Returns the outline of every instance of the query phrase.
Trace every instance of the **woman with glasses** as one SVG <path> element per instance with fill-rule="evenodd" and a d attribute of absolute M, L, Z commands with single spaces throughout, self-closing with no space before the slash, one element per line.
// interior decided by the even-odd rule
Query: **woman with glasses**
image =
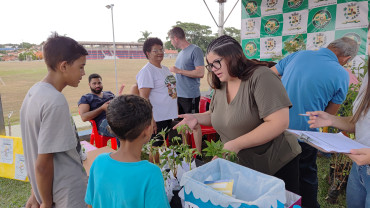
<path fill-rule="evenodd" d="M 164 53 L 163 44 L 161 40 L 157 38 L 149 38 L 144 42 L 143 51 L 149 61 L 139 72 L 136 77 L 138 87 L 140 96 L 149 100 L 153 107 L 153 117 L 155 122 L 153 135 L 152 140 L 157 133 L 166 128 L 171 130 L 173 119 L 178 117 L 176 85 L 176 79 L 166 66 L 160 65 L 164 57 Z M 157 141 L 152 145 L 157 146 L 161 146 L 164 141 Z M 149 159 L 152 163 L 153 161 L 151 154 Z M 158 163 L 158 154 L 155 159 Z M 157 140 L 163 138 L 158 136 Z"/>
<path fill-rule="evenodd" d="M 288 127 L 289 121 L 289 108 L 291 104 L 285 89 L 277 75 L 276 75 L 268 68 L 266 63 L 250 60 L 246 58 L 240 45 L 236 40 L 229 36 L 224 35 L 212 41 L 208 47 L 206 57 L 209 83 L 215 92 L 208 112 L 200 114 L 192 114 L 178 115 L 184 120 L 177 125 L 187 123 L 191 129 L 198 124 L 212 126 L 216 130 L 224 144 L 225 149 L 236 152 L 238 156 L 240 164 L 258 171 L 281 178 L 285 183 L 286 189 L 296 193 L 299 191 L 299 170 L 298 165 L 299 160 L 298 156 L 301 151 L 296 136 L 284 131 Z"/>

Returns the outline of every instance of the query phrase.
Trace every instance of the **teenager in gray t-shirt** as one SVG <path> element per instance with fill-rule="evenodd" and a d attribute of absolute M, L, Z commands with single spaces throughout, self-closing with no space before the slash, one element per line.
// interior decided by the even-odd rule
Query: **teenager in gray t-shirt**
<path fill-rule="evenodd" d="M 32 188 L 31 196 L 27 202 L 26 207 L 36 206 L 51 207 L 59 207 L 78 208 L 85 207 L 84 198 L 87 182 L 87 176 L 82 164 L 77 148 L 76 132 L 71 119 L 68 103 L 61 91 L 67 86 L 77 87 L 82 77 L 85 73 L 84 68 L 86 61 L 87 52 L 82 46 L 72 39 L 64 36 L 60 36 L 53 34 L 44 45 L 44 58 L 48 69 L 48 73 L 42 81 L 37 83 L 30 89 L 26 95 L 22 105 L 20 114 L 22 138 L 26 167 Z"/>

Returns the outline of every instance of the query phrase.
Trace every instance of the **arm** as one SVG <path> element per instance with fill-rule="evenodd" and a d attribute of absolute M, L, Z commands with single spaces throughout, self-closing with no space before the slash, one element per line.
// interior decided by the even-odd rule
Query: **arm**
<path fill-rule="evenodd" d="M 140 94 L 137 83 L 135 83 L 131 88 L 130 93 L 134 95 L 138 95 L 139 97 Z"/>
<path fill-rule="evenodd" d="M 29 208 L 39 208 L 40 206 L 38 202 L 37 201 L 32 188 L 31 189 L 31 195 L 27 201 L 26 206 L 24 207 Z"/>
<path fill-rule="evenodd" d="M 92 111 L 90 111 L 90 105 L 88 104 L 81 104 L 78 106 L 80 115 L 82 120 L 83 121 L 85 122 L 93 119 L 98 116 L 98 115 L 104 111 L 106 111 L 109 103 L 111 101 L 107 101 L 107 102 L 103 104 L 103 105 L 96 109 Z"/>
<path fill-rule="evenodd" d="M 125 84 L 123 83 L 120 88 L 118 94 L 118 96 L 123 94 L 123 91 L 125 87 Z"/>
<path fill-rule="evenodd" d="M 140 97 L 142 97 L 148 100 L 149 100 L 149 96 L 151 91 L 151 88 L 141 88 L 140 90 L 139 88 L 139 93 Z"/>
<path fill-rule="evenodd" d="M 278 71 L 276 67 L 277 66 L 274 66 L 270 68 L 276 75 L 281 76 Z"/>
<path fill-rule="evenodd" d="M 240 150 L 257 146 L 264 144 L 272 140 L 282 133 L 289 125 L 289 108 L 285 107 L 271 114 L 264 118 L 263 117 L 264 122 L 254 129 L 246 134 L 239 137 L 224 144 L 224 148 L 231 151 L 238 153 Z"/>
<path fill-rule="evenodd" d="M 177 116 L 184 119 L 172 128 L 175 129 L 179 126 L 185 124 L 187 124 L 188 125 L 190 129 L 194 130 L 198 124 L 204 125 L 207 126 L 212 126 L 211 121 L 211 113 L 210 111 L 206 111 L 208 112 L 193 114 L 185 114 Z"/>
<path fill-rule="evenodd" d="M 341 117 L 329 114 L 329 113 L 321 111 L 314 111 L 312 112 L 308 112 L 306 113 L 310 115 L 308 123 L 310 124 L 310 128 L 317 128 L 321 127 L 332 126 L 334 127 L 351 133 L 355 131 L 355 124 L 350 122 L 351 118 L 352 117 Z"/>
<path fill-rule="evenodd" d="M 353 149 L 351 150 L 351 154 L 348 154 L 348 155 L 350 158 L 351 159 L 359 165 L 365 165 L 370 164 L 370 148 L 364 148 L 360 149 Z"/>
<path fill-rule="evenodd" d="M 180 69 L 174 66 L 172 66 L 171 68 L 170 66 L 170 71 L 174 73 L 183 75 L 188 77 L 195 78 L 203 78 L 204 76 L 204 66 L 198 66 L 193 70 L 189 70 L 191 71 Z"/>
<path fill-rule="evenodd" d="M 325 110 L 325 112 L 326 112 L 332 115 L 335 115 L 339 109 L 341 105 L 340 104 L 336 104 L 332 102 L 329 102 Z"/>
<path fill-rule="evenodd" d="M 139 91 L 139 96 L 144 98 L 150 101 L 149 99 L 150 91 L 151 93 L 151 88 L 140 88 Z M 153 120 L 154 121 L 153 124 L 153 133 L 156 134 L 157 134 L 157 126 L 155 121 Z"/>
<path fill-rule="evenodd" d="M 40 193 L 41 201 L 42 199 L 41 207 L 52 207 L 53 199 L 53 188 L 54 166 L 53 161 L 54 155 L 51 153 L 47 154 L 38 154 L 35 165 L 36 182 Z"/>

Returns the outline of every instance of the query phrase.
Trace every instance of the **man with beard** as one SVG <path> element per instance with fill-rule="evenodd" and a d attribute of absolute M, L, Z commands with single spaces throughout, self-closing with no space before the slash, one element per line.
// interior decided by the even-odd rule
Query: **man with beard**
<path fill-rule="evenodd" d="M 83 121 L 95 120 L 98 130 L 99 134 L 110 137 L 114 137 L 107 128 L 108 124 L 106 118 L 106 112 L 109 102 L 116 96 L 112 92 L 108 91 L 103 91 L 103 87 L 102 78 L 99 74 L 93 74 L 89 75 L 89 84 L 91 91 L 91 93 L 86 94 L 82 96 L 78 103 L 79 112 L 82 120 Z M 123 92 L 124 84 L 120 87 L 119 95 Z M 117 139 L 117 143 L 119 147 L 119 142 Z"/>

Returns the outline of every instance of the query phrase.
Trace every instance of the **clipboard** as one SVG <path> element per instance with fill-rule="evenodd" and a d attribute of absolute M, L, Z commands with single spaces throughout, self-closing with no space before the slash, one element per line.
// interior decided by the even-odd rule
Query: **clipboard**
<path fill-rule="evenodd" d="M 306 143 L 315 148 L 323 152 L 328 153 L 342 153 L 349 154 L 351 149 L 370 148 L 370 147 L 369 147 L 358 142 L 347 137 L 341 133 L 328 133 L 308 131 L 304 131 L 287 129 L 288 131 L 297 135 L 299 140 Z"/>

